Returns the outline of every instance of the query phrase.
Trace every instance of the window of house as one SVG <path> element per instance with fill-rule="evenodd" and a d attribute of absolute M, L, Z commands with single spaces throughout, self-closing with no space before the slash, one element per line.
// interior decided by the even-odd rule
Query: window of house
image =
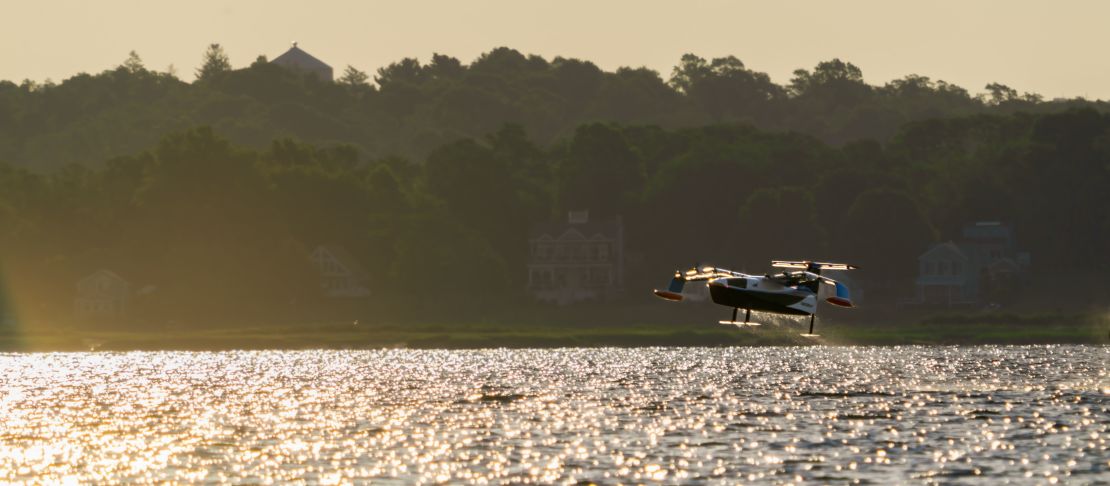
<path fill-rule="evenodd" d="M 598 260 L 603 261 L 607 261 L 609 257 L 609 248 L 607 244 L 599 244 L 597 250 Z"/>
<path fill-rule="evenodd" d="M 591 283 L 601 285 L 607 285 L 611 283 L 611 274 L 610 269 L 603 267 L 590 268 L 589 279 Z"/>

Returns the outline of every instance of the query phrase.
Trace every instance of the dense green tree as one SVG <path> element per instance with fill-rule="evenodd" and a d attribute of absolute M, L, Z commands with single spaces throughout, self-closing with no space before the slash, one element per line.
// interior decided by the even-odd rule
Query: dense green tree
<path fill-rule="evenodd" d="M 342 76 L 336 81 L 349 87 L 357 87 L 366 85 L 369 79 L 369 75 L 366 73 L 348 64 Z"/>
<path fill-rule="evenodd" d="M 905 192 L 886 189 L 873 189 L 860 194 L 847 210 L 842 223 L 834 234 L 836 248 L 835 252 L 843 258 L 862 267 L 859 280 L 867 280 L 875 284 L 874 289 L 884 294 L 882 298 L 891 299 L 907 293 L 913 278 L 917 273 L 917 257 L 927 249 L 936 239 L 935 231 L 915 201 Z"/>
<path fill-rule="evenodd" d="M 434 80 L 456 80 L 460 78 L 465 74 L 466 70 L 458 59 L 437 53 L 433 55 L 431 62 L 426 66 L 425 70 L 428 76 Z"/>
<path fill-rule="evenodd" d="M 1105 225 L 1110 206 L 1110 135 L 1110 119 L 1090 109 L 1040 117 L 1032 128 L 1030 148 L 1021 162 L 1023 170 L 1018 183 L 1023 196 L 1030 194 L 1042 194 L 1050 197 L 1021 198 L 1016 201 L 1021 209 L 1021 223 L 1026 232 L 1025 236 L 1046 269 L 1071 269 L 1106 262 L 1105 251 L 1110 244 Z M 1086 235 L 1081 238 L 1070 238 L 1065 235 Z"/>
<path fill-rule="evenodd" d="M 887 97 L 891 105 L 907 120 L 916 120 L 974 113 L 982 108 L 967 90 L 942 80 L 934 81 L 925 76 L 909 75 L 903 78 L 891 81 L 881 88 L 881 93 Z"/>
<path fill-rule="evenodd" d="M 443 214 L 430 213 L 405 220 L 398 232 L 395 255 L 392 261 L 390 277 L 396 287 L 410 298 L 432 304 L 442 311 L 449 311 L 445 303 L 460 303 L 466 299 L 481 298 L 504 295 L 511 273 L 504 260 L 481 235 Z"/>
<path fill-rule="evenodd" d="M 628 145 L 621 132 L 613 127 L 601 124 L 591 124 L 578 127 L 563 159 L 556 168 L 558 207 L 564 210 L 587 209 L 600 218 L 609 218 L 619 214 L 638 198 L 643 186 L 645 177 L 642 164 L 638 156 Z"/>
<path fill-rule="evenodd" d="M 1000 83 L 988 83 L 985 87 L 989 95 L 988 102 L 995 105 L 999 105 L 1007 102 L 1011 102 L 1020 99 L 1017 90 Z"/>
<path fill-rule="evenodd" d="M 132 74 L 136 74 L 145 71 L 145 66 L 136 51 L 131 50 L 128 57 L 121 66 L 127 71 Z"/>
<path fill-rule="evenodd" d="M 438 148 L 430 154 L 425 165 L 425 178 L 429 193 L 443 201 L 447 212 L 494 248 L 501 257 L 517 265 L 523 265 L 525 246 L 520 244 L 527 235 L 528 208 L 517 189 L 506 160 L 497 157 L 491 149 L 472 140 L 466 139 Z"/>
<path fill-rule="evenodd" d="M 196 70 L 196 76 L 198 80 L 207 80 L 212 78 L 218 74 L 226 72 L 231 70 L 229 58 L 223 48 L 217 43 L 210 44 L 204 55 L 201 67 Z"/>
<path fill-rule="evenodd" d="M 272 198 L 266 181 L 251 153 L 238 150 L 205 127 L 166 137 L 155 150 L 156 163 L 148 168 L 143 185 L 135 195 L 141 208 L 138 217 L 149 230 L 133 249 L 136 257 L 162 263 L 142 271 L 141 276 L 161 283 L 160 304 L 181 316 L 220 313 L 235 314 L 240 306 L 251 303 L 282 302 L 304 292 L 306 264 L 302 255 L 293 257 L 283 245 L 287 238 L 278 204 Z"/>
<path fill-rule="evenodd" d="M 735 227 L 734 250 L 743 255 L 744 263 L 750 268 L 758 268 L 773 259 L 810 259 L 825 252 L 825 237 L 823 229 L 816 221 L 813 196 L 802 187 L 762 188 L 752 192 L 740 209 Z"/>
<path fill-rule="evenodd" d="M 418 60 L 413 58 L 405 58 L 398 62 L 391 63 L 387 66 L 378 69 L 374 81 L 384 90 L 391 88 L 397 84 L 418 85 L 422 83 L 424 76 L 424 70 Z"/>
<path fill-rule="evenodd" d="M 770 116 L 775 103 L 785 97 L 786 91 L 772 82 L 766 73 L 755 72 L 746 68 L 740 60 L 732 56 L 716 58 L 709 62 L 692 54 L 687 54 L 682 57 L 681 64 L 675 68 L 669 83 L 688 96 L 715 121 L 727 119 L 736 119 L 752 121 L 758 120 L 763 121 Z"/>

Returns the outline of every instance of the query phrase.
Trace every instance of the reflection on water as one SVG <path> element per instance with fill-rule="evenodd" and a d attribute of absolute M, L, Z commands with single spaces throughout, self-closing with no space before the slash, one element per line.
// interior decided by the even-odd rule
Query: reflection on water
<path fill-rule="evenodd" d="M 613 349 L 434 351 L 364 351 L 5 354 L 0 356 L 0 481 L 108 481 L 345 482 L 365 478 L 417 482 L 569 483 L 580 482 L 847 482 L 1043 482 L 1094 483 L 1110 481 L 1110 375 L 1107 370 L 1110 347 L 1084 346 L 993 347 Z"/>

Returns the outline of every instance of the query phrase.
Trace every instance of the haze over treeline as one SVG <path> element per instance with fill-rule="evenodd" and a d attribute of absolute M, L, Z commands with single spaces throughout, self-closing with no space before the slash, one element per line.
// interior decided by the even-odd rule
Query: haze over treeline
<path fill-rule="evenodd" d="M 234 142 L 262 148 L 275 138 L 290 137 L 314 143 L 354 145 L 365 156 L 401 155 L 419 160 L 437 145 L 465 137 L 481 137 L 507 123 L 521 124 L 535 142 L 545 146 L 568 136 L 582 123 L 597 121 L 676 128 L 738 122 L 773 131 L 798 131 L 835 145 L 858 140 L 888 141 L 908 121 L 989 113 L 1053 112 L 1084 105 L 1105 111 L 1108 103 L 1076 99 L 1046 100 L 1034 93 L 1021 93 L 1001 83 L 967 89 L 915 73 L 878 87 L 864 83 L 862 69 L 845 60 L 833 59 L 797 70 L 788 85 L 774 84 L 766 74 L 734 57 L 707 59 L 690 54 L 680 59 L 671 73 L 659 73 L 643 68 L 623 68 L 607 73 L 585 59 L 546 58 L 497 47 L 468 64 L 452 57 L 436 55 L 430 60 L 403 59 L 370 73 L 336 66 L 337 83 L 327 83 L 268 64 L 263 57 L 245 69 L 232 70 L 225 57 L 215 64 L 171 73 L 148 70 L 137 55 L 100 74 L 78 74 L 58 84 L 0 81 L 0 161 L 44 170 L 71 163 L 98 164 L 107 158 L 147 149 L 167 133 L 206 124 Z"/>
<path fill-rule="evenodd" d="M 568 210 L 589 209 L 593 218 L 624 217 L 629 299 L 643 299 L 679 265 L 707 262 L 760 272 L 771 258 L 819 258 L 851 261 L 866 268 L 858 277 L 875 301 L 894 301 L 908 292 L 920 253 L 932 243 L 954 238 L 964 223 L 996 219 L 1014 225 L 1019 244 L 1030 251 L 1037 276 L 1079 278 L 1083 285 L 1066 293 L 1084 305 L 1105 301 L 1106 248 L 1110 247 L 1110 122 L 1104 102 L 1044 99 L 994 84 L 982 95 L 918 75 L 882 86 L 867 85 L 858 67 L 835 59 L 798 72 L 789 86 L 778 85 L 734 58 L 704 59 L 687 55 L 667 78 L 643 69 L 600 70 L 585 60 L 541 58 L 498 47 L 468 65 L 441 55 L 425 64 L 406 58 L 368 77 L 351 69 L 334 85 L 261 61 L 241 70 L 201 68 L 195 83 L 146 69 L 137 56 L 103 74 L 75 76 L 57 85 L 0 83 L 0 219 L 0 255 L 9 295 L 24 316 L 50 318 L 70 312 L 74 280 L 98 268 L 112 268 L 151 291 L 136 303 L 134 320 L 308 318 L 331 305 L 321 301 L 304 252 L 320 242 L 344 246 L 366 266 L 375 300 L 421 305 L 526 302 L 527 233 L 531 225 L 560 218 Z M 205 66 L 220 60 L 214 49 Z"/>

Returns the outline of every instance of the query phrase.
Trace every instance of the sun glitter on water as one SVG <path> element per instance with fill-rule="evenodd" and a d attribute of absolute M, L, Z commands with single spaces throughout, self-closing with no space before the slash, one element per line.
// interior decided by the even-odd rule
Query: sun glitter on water
<path fill-rule="evenodd" d="M 1084 484 L 1110 481 L 1107 445 L 1110 346 L 625 349 L 426 351 L 189 352 L 0 354 L 0 480 L 23 482 L 282 482 L 343 483 L 361 479 L 451 483 L 702 482 L 964 482 L 990 484 L 1005 481 Z"/>

